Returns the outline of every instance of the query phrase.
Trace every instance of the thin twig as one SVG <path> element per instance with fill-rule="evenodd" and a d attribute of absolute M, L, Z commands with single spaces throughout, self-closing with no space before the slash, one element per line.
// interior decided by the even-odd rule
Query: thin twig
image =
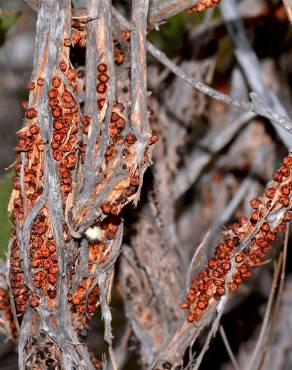
<path fill-rule="evenodd" d="M 292 23 L 292 1 L 290 0 L 283 0 L 283 3 L 285 7 L 286 11 L 287 14 L 289 19 L 290 23 Z"/>
<path fill-rule="evenodd" d="M 281 253 L 276 265 L 274 272 L 273 280 L 266 309 L 263 322 L 261 328 L 259 336 L 256 345 L 249 363 L 247 368 L 250 370 L 257 368 L 258 357 L 263 353 L 263 348 L 266 341 L 266 335 L 269 328 L 270 322 L 271 313 L 274 301 L 277 286 L 280 274 L 283 261 L 283 254 Z"/>
<path fill-rule="evenodd" d="M 240 370 L 239 366 L 236 361 L 235 357 L 230 346 L 228 339 L 225 333 L 225 331 L 222 325 L 220 325 L 219 330 L 220 333 L 226 349 L 231 361 L 233 365 L 235 370 Z"/>
<path fill-rule="evenodd" d="M 285 274 L 287 259 L 288 242 L 289 236 L 289 222 L 287 225 L 287 229 L 285 235 L 283 254 L 282 270 L 281 273 L 279 282 L 279 286 L 277 294 L 276 299 L 274 310 L 272 317 L 268 336 L 267 337 L 266 343 L 261 356 L 257 370 L 259 370 L 263 367 L 264 363 L 264 360 L 271 342 L 279 312 L 280 308 L 280 306 L 283 294 L 284 284 L 285 278 Z"/>
<path fill-rule="evenodd" d="M 254 92 L 250 94 L 253 104 L 259 115 L 263 115 L 270 120 L 276 131 L 279 136 L 289 150 L 292 146 L 292 136 L 287 135 L 287 131 L 291 134 L 291 126 L 289 118 L 285 118 L 286 123 L 281 119 L 284 117 L 288 117 L 288 113 L 277 96 L 272 89 L 268 89 L 264 82 L 262 72 L 262 68 L 256 54 L 252 48 L 245 32 L 243 23 L 238 10 L 237 3 L 233 0 L 222 0 L 221 5 L 220 3 L 222 17 L 225 21 L 228 32 L 235 45 L 235 55 L 241 67 L 250 87 Z"/>
<path fill-rule="evenodd" d="M 187 75 L 183 70 L 170 60 L 167 56 L 147 40 L 146 46 L 149 53 L 166 67 L 170 69 L 175 74 L 197 90 L 210 97 L 229 105 L 231 105 L 242 110 L 253 112 L 270 120 L 275 122 L 276 124 L 290 133 L 292 133 L 292 122 L 286 117 L 271 110 L 268 106 L 258 103 L 256 94 L 252 93 L 251 97 L 254 102 L 248 102 L 241 100 L 233 99 L 229 96 L 222 93 L 199 81 L 193 77 Z M 127 21 L 117 10 L 113 8 L 113 14 L 123 28 L 129 29 L 130 25 Z"/>

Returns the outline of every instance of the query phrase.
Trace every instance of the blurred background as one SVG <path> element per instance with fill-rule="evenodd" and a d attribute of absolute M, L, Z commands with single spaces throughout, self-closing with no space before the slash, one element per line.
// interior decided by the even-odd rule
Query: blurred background
<path fill-rule="evenodd" d="M 153 93 L 151 103 L 158 123 L 167 128 L 165 121 L 174 122 L 172 129 L 176 141 L 165 150 L 173 165 L 171 172 L 184 165 L 186 156 L 202 143 L 211 147 L 212 159 L 207 162 L 202 175 L 190 192 L 181 198 L 176 214 L 178 234 L 191 255 L 212 222 L 215 226 L 214 241 L 222 224 L 215 216 L 221 213 L 237 191 L 254 164 L 254 160 L 263 146 L 268 150 L 261 167 L 246 193 L 246 201 L 241 200 L 234 214 L 238 216 L 249 211 L 249 199 L 260 193 L 286 149 L 274 129 L 267 120 L 254 118 L 246 128 L 244 122 L 223 146 L 213 147 L 220 124 L 227 118 L 235 120 L 239 112 L 230 112 L 229 108 L 220 103 L 207 99 L 170 74 L 149 57 L 149 88 Z M 14 159 L 15 132 L 21 128 L 23 117 L 21 102 L 27 98 L 26 86 L 29 81 L 33 63 L 36 15 L 22 0 L 0 0 L 0 226 L 0 256 L 4 258 L 9 235 L 10 223 L 7 213 L 7 205 L 10 198 L 12 173 L 8 170 Z M 247 98 L 247 89 L 241 69 L 237 65 L 232 42 L 218 8 L 199 14 L 189 14 L 185 12 L 172 18 L 157 31 L 150 31 L 148 38 L 186 71 L 225 93 L 240 93 L 240 98 Z M 292 31 L 281 0 L 243 0 L 237 2 L 248 39 L 259 60 L 265 85 L 275 92 L 288 113 L 292 118 L 291 90 L 292 74 Z M 252 346 L 254 331 L 262 317 L 264 304 L 268 295 L 272 269 L 268 267 L 260 272 L 264 278 L 257 282 L 258 287 L 246 285 L 239 300 L 234 303 L 224 319 L 234 352 L 244 360 L 244 355 L 241 351 L 241 343 L 246 342 Z M 207 359 L 201 369 L 232 369 L 221 339 L 217 338 L 211 348 Z M 14 343 L 4 340 L 0 345 L 0 370 L 17 369 Z M 115 335 L 118 341 L 125 328 L 122 300 L 117 289 L 114 293 L 113 307 Z M 102 354 L 102 342 L 97 325 L 98 320 L 93 320 L 94 331 L 90 334 L 94 350 Z M 129 345 L 131 356 L 124 369 L 140 369 L 135 359 L 136 341 L 132 338 Z M 292 281 L 290 275 L 292 263 L 288 262 L 288 270 L 286 304 L 284 311 L 291 302 Z M 115 1 L 117 6 L 129 8 L 130 1 Z M 274 364 L 271 370 L 292 369 Z M 281 322 L 282 328 L 291 320 L 288 315 L 286 321 Z M 196 207 L 188 207 L 190 200 L 196 202 Z M 210 130 L 216 134 L 213 138 L 207 135 Z M 166 108 L 159 112 L 159 104 L 163 104 Z M 232 220 L 233 214 L 226 217 L 225 222 Z M 292 353 L 290 343 L 286 345 L 288 349 Z"/>

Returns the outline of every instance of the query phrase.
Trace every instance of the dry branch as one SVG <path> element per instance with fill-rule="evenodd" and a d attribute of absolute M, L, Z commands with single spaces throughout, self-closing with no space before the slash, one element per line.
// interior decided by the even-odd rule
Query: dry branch
<path fill-rule="evenodd" d="M 223 232 L 225 250 L 216 249 L 215 256 L 205 267 L 205 254 L 209 255 L 208 237 L 204 238 L 188 267 L 188 249 L 178 232 L 180 221 L 191 214 L 203 219 L 215 229 L 207 235 L 212 241 L 217 239 L 217 230 L 229 220 L 244 198 L 256 175 L 266 174 L 265 152 L 260 145 L 262 141 L 253 140 L 253 150 L 237 133 L 257 115 L 268 118 L 286 146 L 291 147 L 292 125 L 285 110 L 275 94 L 267 91 L 262 79 L 259 62 L 247 40 L 234 3 L 222 2 L 227 27 L 236 47 L 236 55 L 250 86 L 257 93 L 250 93 L 251 102 L 246 100 L 244 80 L 240 78 L 232 84 L 230 96 L 214 89 L 204 83 L 203 73 L 193 73 L 199 63 L 183 62 L 178 66 L 145 38 L 151 27 L 157 27 L 168 18 L 192 6 L 195 11 L 214 5 L 217 1 L 132 0 L 131 24 L 106 0 L 64 1 L 60 0 L 26 1 L 38 12 L 37 35 L 30 93 L 24 126 L 18 133 L 16 175 L 10 208 L 14 220 L 8 255 L 7 287 L 0 278 L 0 308 L 5 314 L 5 326 L 19 342 L 19 369 L 46 368 L 53 365 L 61 369 L 100 369 L 103 365 L 93 357 L 81 335 L 86 330 L 92 317 L 100 307 L 111 366 L 114 370 L 126 363 L 126 347 L 132 331 L 138 341 L 142 367 L 152 369 L 182 368 L 187 350 L 191 353 L 189 366 L 198 369 L 218 328 L 231 294 L 250 273 L 249 268 L 261 265 L 270 248 L 262 243 L 275 239 L 276 234 L 291 217 L 291 154 L 285 158 L 280 171 L 276 172 L 263 197 L 256 203 L 251 216 Z M 119 275 L 128 323 L 125 339 L 115 353 L 113 347 L 112 314 L 110 304 L 115 268 L 120 253 Z M 134 221 L 126 230 L 123 246 L 124 208 L 129 204 L 138 205 L 145 171 L 152 162 L 152 146 L 160 135 L 161 139 L 153 156 L 155 163 L 147 181 L 147 195 Z M 244 151 L 249 151 L 242 167 L 245 178 L 242 184 L 232 175 L 213 181 L 213 170 L 221 172 L 230 158 L 244 157 Z M 150 81 L 154 91 L 148 102 L 146 51 L 166 67 L 156 81 Z M 186 278 L 199 270 L 203 271 L 190 284 L 187 300 L 182 306 L 188 310 L 187 319 L 179 306 Z M 192 136 L 187 143 L 187 135 L 197 129 L 196 117 L 208 118 L 204 135 L 194 144 Z M 221 123 L 212 111 L 218 100 L 228 106 Z M 198 225 L 189 225 L 190 248 L 203 232 Z M 85 56 L 85 67 L 76 69 L 72 54 L 81 49 Z M 207 337 L 195 359 L 192 350 L 208 327 Z M 268 343 L 262 340 L 266 329 L 264 325 L 257 349 L 261 347 L 260 354 L 265 354 Z M 201 185 L 208 201 L 199 203 L 194 195 Z M 160 92 L 169 77 L 169 70 L 177 77 L 164 93 Z M 201 102 L 195 107 L 192 89 L 203 94 Z M 225 344 L 235 368 L 237 364 L 222 330 Z M 264 358 L 255 353 L 250 366 L 262 363 Z M 205 19 L 204 30 L 208 31 L 212 20 L 210 14 Z M 204 117 L 207 101 L 211 109 Z M 223 264 L 220 273 L 213 265 Z M 185 81 L 187 89 L 177 89 Z M 215 63 L 214 56 L 206 65 Z M 210 199 L 223 194 L 223 199 Z M 229 145 L 231 150 L 221 155 Z M 198 179 L 199 186 L 191 189 Z M 271 334 L 274 322 L 268 327 Z M 204 169 L 208 174 L 200 178 Z M 260 187 L 261 177 L 255 183 Z M 168 100 L 162 107 L 161 100 Z"/>

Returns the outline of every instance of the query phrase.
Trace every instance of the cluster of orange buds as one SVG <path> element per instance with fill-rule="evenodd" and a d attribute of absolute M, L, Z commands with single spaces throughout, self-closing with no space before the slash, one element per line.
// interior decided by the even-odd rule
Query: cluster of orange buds
<path fill-rule="evenodd" d="M 51 144 L 54 159 L 59 162 L 59 171 L 61 183 L 61 192 L 63 197 L 72 191 L 72 178 L 71 173 L 76 167 L 78 154 L 76 149 L 77 141 L 78 125 L 80 117 L 77 104 L 72 94 L 65 88 L 64 84 L 59 76 L 55 75 L 52 80 L 52 88 L 48 91 L 49 104 L 53 118 L 53 132 Z M 68 68 L 66 63 L 63 60 L 62 65 L 62 70 L 67 77 L 73 89 L 76 90 L 77 84 L 76 80 L 77 76 L 77 72 L 73 68 Z"/>
<path fill-rule="evenodd" d="M 103 204 L 102 209 L 106 212 L 107 216 L 103 221 L 99 222 L 98 227 L 101 232 L 100 237 L 101 240 L 90 241 L 88 245 L 88 272 L 90 276 L 95 276 L 97 266 L 99 266 L 107 262 L 110 251 L 110 246 L 106 246 L 105 240 L 110 241 L 114 239 L 120 223 L 121 223 L 121 218 L 115 215 L 108 213 L 111 211 L 110 204 Z M 68 299 L 71 303 L 72 307 L 71 309 L 75 326 L 80 328 L 81 331 L 87 323 L 98 309 L 99 295 L 100 291 L 98 286 L 94 279 L 95 278 L 85 278 L 79 285 L 74 295 L 70 294 L 68 295 Z"/>
<path fill-rule="evenodd" d="M 48 217 L 46 209 L 42 209 L 35 220 L 31 230 L 30 251 L 30 263 L 32 270 L 33 281 L 35 288 L 43 291 L 43 292 L 50 302 L 55 298 L 57 293 L 56 288 L 56 284 L 58 277 L 58 258 L 56 249 L 56 245 L 50 233 L 48 225 Z M 33 307 L 37 307 L 40 302 L 39 295 L 35 294 L 30 297 L 30 305 Z"/>
<path fill-rule="evenodd" d="M 251 269 L 256 267 L 262 264 L 267 255 L 271 250 L 271 243 L 277 239 L 277 233 L 285 231 L 285 223 L 292 219 L 292 214 L 289 210 L 291 205 L 290 200 L 292 189 L 292 156 L 288 156 L 284 158 L 280 169 L 273 174 L 273 182 L 268 187 L 265 192 L 265 196 L 258 199 L 252 199 L 251 204 L 253 210 L 249 218 L 241 217 L 238 222 L 231 225 L 228 230 L 224 232 L 223 241 L 216 246 L 215 253 L 213 257 L 209 259 L 207 267 L 202 271 L 192 281 L 190 289 L 187 295 L 187 301 L 181 304 L 182 308 L 188 310 L 187 320 L 191 322 L 199 320 L 208 307 L 225 295 L 227 287 L 232 293 L 236 291 L 241 283 L 251 276 Z M 282 210 L 286 210 L 278 221 L 276 227 L 273 223 L 269 224 L 266 218 L 271 210 L 275 212 Z M 248 237 L 254 232 L 254 236 L 246 248 L 239 250 L 237 248 L 244 239 Z M 226 276 L 232 268 L 233 258 L 235 262 L 235 270 L 226 288 Z"/>
<path fill-rule="evenodd" d="M 72 31 L 72 45 L 75 46 L 86 47 L 86 29 L 85 31 L 86 24 L 79 20 L 75 19 L 71 21 Z"/>
<path fill-rule="evenodd" d="M 36 202 L 42 193 L 43 189 L 43 185 L 42 181 L 43 175 L 42 163 L 44 148 L 44 144 L 41 138 L 37 121 L 37 111 L 33 108 L 28 108 L 26 111 L 26 115 L 28 123 L 27 126 L 17 132 L 18 142 L 16 146 L 16 163 L 14 167 L 16 175 L 13 181 L 13 187 L 14 191 L 9 206 L 14 221 L 17 221 L 20 226 L 23 224 L 24 205 L 29 210 Z M 25 153 L 26 162 L 23 169 L 23 189 L 21 189 L 21 175 L 22 163 L 20 157 L 21 153 Z M 41 89 L 40 85 L 31 82 L 28 87 L 31 89 Z M 25 197 L 25 205 L 22 198 L 23 194 Z"/>
<path fill-rule="evenodd" d="M 9 299 L 8 290 L 1 287 L 0 288 L 0 310 L 6 310 L 9 306 Z"/>
<path fill-rule="evenodd" d="M 18 335 L 17 329 L 14 321 L 13 316 L 10 305 L 8 289 L 0 287 L 0 311 L 3 311 L 5 321 L 9 323 L 9 327 L 12 337 L 16 338 Z"/>
<path fill-rule="evenodd" d="M 112 138 L 116 138 L 125 127 L 126 123 L 126 116 L 123 115 L 124 109 L 124 108 L 123 104 L 119 103 L 120 104 L 115 104 L 112 111 L 110 123 L 109 128 L 109 132 Z M 111 156 L 110 154 L 109 157 Z"/>
<path fill-rule="evenodd" d="M 34 107 L 29 107 L 26 101 L 23 106 L 26 110 L 27 125 L 17 133 L 18 138 L 15 168 L 16 175 L 13 181 L 13 191 L 9 206 L 14 222 L 21 228 L 23 224 L 24 214 L 25 209 L 28 213 L 33 205 L 37 202 L 43 191 L 43 171 L 42 164 L 43 160 L 44 144 L 41 138 L 40 132 L 37 120 L 37 112 Z M 20 322 L 26 308 L 29 297 L 28 292 L 24 282 L 24 274 L 21 266 L 20 253 L 14 229 L 11 235 L 13 239 L 11 246 L 9 279 L 10 278 L 12 292 L 16 313 Z M 28 89 L 38 94 L 42 88 L 43 84 L 43 80 L 40 76 L 36 82 L 33 81 L 28 84 Z M 13 336 L 17 335 L 16 327 L 10 310 L 7 314 L 12 327 L 11 328 Z M 22 163 L 21 157 L 24 153 L 25 161 Z"/>
<path fill-rule="evenodd" d="M 201 0 L 195 5 L 188 9 L 188 13 L 202 12 L 203 11 L 206 9 L 211 8 L 216 5 L 220 3 L 220 0 Z"/>
<path fill-rule="evenodd" d="M 24 274 L 21 267 L 20 253 L 18 245 L 16 239 L 14 239 L 11 246 L 10 261 L 9 260 L 10 268 L 9 275 L 12 293 L 13 301 L 14 299 L 16 313 L 18 317 L 19 322 L 21 322 L 21 319 L 25 311 L 28 300 L 28 292 L 25 286 L 24 278 Z M 16 337 L 17 335 L 17 331 L 15 323 L 13 319 L 12 313 L 9 309 L 7 312 L 7 318 L 10 322 L 10 326 L 13 336 Z M 13 237 L 15 237 L 14 232 L 13 230 L 12 233 Z"/>
<path fill-rule="evenodd" d="M 123 30 L 125 31 L 122 31 L 122 36 L 125 41 L 130 41 L 131 37 L 131 31 L 127 30 Z"/>
<path fill-rule="evenodd" d="M 102 363 L 95 358 L 91 358 L 91 360 L 95 369 L 98 370 L 104 369 L 103 368 L 103 367 Z"/>
<path fill-rule="evenodd" d="M 93 278 L 84 278 L 82 282 L 78 286 L 76 290 L 75 294 L 68 293 L 68 300 L 71 304 L 71 311 L 74 318 L 75 323 L 75 327 L 79 328 L 81 331 L 97 310 L 98 304 L 97 306 L 100 293 L 100 290 L 97 284 L 95 283 Z"/>
<path fill-rule="evenodd" d="M 84 116 L 82 119 L 82 130 L 84 135 L 88 135 L 90 122 L 91 122 L 91 117 L 89 116 Z"/>
<path fill-rule="evenodd" d="M 108 74 L 107 73 L 107 65 L 104 63 L 99 63 L 97 67 L 97 73 L 98 71 L 97 77 L 98 81 L 96 87 L 96 89 L 99 95 L 103 95 L 106 93 L 107 89 L 107 85 L 109 78 Z M 103 107 L 104 101 L 100 102 L 99 102 L 98 100 L 98 107 L 101 103 Z M 100 100 L 103 98 L 99 99 Z"/>
<path fill-rule="evenodd" d="M 114 60 L 116 65 L 120 65 L 123 64 L 124 60 L 125 59 L 124 54 L 122 50 L 121 44 L 115 39 L 114 40 Z"/>
<path fill-rule="evenodd" d="M 103 369 L 103 366 L 101 362 L 97 360 L 94 353 L 93 352 L 89 352 L 90 357 L 93 365 L 96 370 L 100 370 Z"/>
<path fill-rule="evenodd" d="M 67 47 L 75 46 L 86 47 L 86 36 L 85 23 L 80 21 L 80 20 L 75 19 L 71 21 L 72 33 L 72 38 L 66 37 L 63 42 L 64 46 Z"/>

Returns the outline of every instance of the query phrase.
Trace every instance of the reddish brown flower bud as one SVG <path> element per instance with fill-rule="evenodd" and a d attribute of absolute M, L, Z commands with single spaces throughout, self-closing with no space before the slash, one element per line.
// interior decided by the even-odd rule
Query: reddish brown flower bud
<path fill-rule="evenodd" d="M 53 274 L 57 274 L 58 272 L 58 266 L 57 265 L 53 265 L 51 268 L 50 273 Z"/>
<path fill-rule="evenodd" d="M 104 83 L 108 82 L 109 78 L 109 76 L 105 73 L 103 74 L 98 75 L 98 80 L 103 83 Z"/>
<path fill-rule="evenodd" d="M 26 116 L 28 119 L 32 119 L 36 117 L 37 117 L 37 111 L 33 108 L 29 108 L 26 112 Z"/>
<path fill-rule="evenodd" d="M 49 106 L 52 108 L 58 105 L 59 101 L 58 99 L 54 98 L 52 99 L 50 99 L 49 102 Z"/>
<path fill-rule="evenodd" d="M 37 295 L 33 295 L 30 299 L 30 303 L 31 307 L 35 307 L 39 306 L 40 302 L 40 297 Z"/>
<path fill-rule="evenodd" d="M 75 32 L 77 31 L 73 32 L 72 41 L 73 45 L 75 45 L 80 41 L 82 37 L 80 33 L 81 32 Z"/>
<path fill-rule="evenodd" d="M 25 108 L 25 111 L 28 107 L 28 101 L 22 101 L 21 104 L 24 110 Z"/>
<path fill-rule="evenodd" d="M 197 320 L 197 316 L 193 313 L 189 313 L 187 317 L 187 321 L 191 323 Z"/>
<path fill-rule="evenodd" d="M 8 303 L 5 299 L 5 302 L 4 300 L 0 300 L 0 310 L 4 310 L 7 309 L 8 305 Z"/>
<path fill-rule="evenodd" d="M 53 123 L 54 128 L 57 130 L 58 130 L 62 129 L 63 125 L 63 124 L 60 120 L 56 119 L 55 119 Z"/>
<path fill-rule="evenodd" d="M 286 195 L 286 196 L 290 194 L 290 189 L 288 185 L 283 185 L 280 189 L 282 195 Z"/>
<path fill-rule="evenodd" d="M 100 63 L 97 68 L 98 70 L 98 72 L 103 73 L 105 73 L 107 71 L 107 67 L 106 64 L 102 63 Z"/>
<path fill-rule="evenodd" d="M 110 232 L 115 233 L 116 233 L 118 229 L 118 225 L 110 223 L 109 222 L 108 228 Z"/>
<path fill-rule="evenodd" d="M 209 259 L 208 263 L 208 267 L 213 270 L 217 270 L 216 269 L 218 266 L 218 262 L 216 258 L 213 258 Z"/>
<path fill-rule="evenodd" d="M 44 79 L 42 78 L 38 78 L 37 81 L 37 85 L 39 86 L 43 86 L 44 82 Z"/>
<path fill-rule="evenodd" d="M 203 310 L 208 306 L 208 302 L 204 300 L 199 300 L 197 304 L 197 307 L 202 310 Z"/>
<path fill-rule="evenodd" d="M 49 89 L 48 96 L 51 100 L 52 99 L 56 98 L 58 95 L 58 91 L 55 89 L 51 89 L 50 91 Z"/>
<path fill-rule="evenodd" d="M 29 84 L 28 82 L 27 88 L 30 90 L 34 90 L 35 88 L 35 82 L 30 82 Z"/>
<path fill-rule="evenodd" d="M 288 207 L 290 203 L 289 198 L 289 197 L 284 195 L 279 197 L 279 201 L 284 207 Z"/>
<path fill-rule="evenodd" d="M 188 302 L 192 303 L 194 302 L 196 297 L 194 293 L 194 292 L 191 291 L 193 290 L 190 290 L 187 295 L 187 298 Z"/>
<path fill-rule="evenodd" d="M 225 271 L 229 271 L 231 269 L 231 265 L 229 261 L 228 263 L 227 261 L 223 263 L 222 266 Z"/>
<path fill-rule="evenodd" d="M 69 38 L 65 38 L 64 41 L 64 46 L 69 47 L 71 46 L 71 39 Z"/>
<path fill-rule="evenodd" d="M 283 159 L 283 163 L 284 165 L 289 167 L 292 166 L 292 157 L 288 156 Z"/>
<path fill-rule="evenodd" d="M 23 313 L 21 312 L 25 312 L 26 308 L 26 304 L 18 304 L 16 305 L 17 311 Z"/>
<path fill-rule="evenodd" d="M 53 135 L 53 140 L 61 142 L 59 141 L 62 141 L 65 136 L 64 134 L 57 132 L 56 131 Z"/>
<path fill-rule="evenodd" d="M 60 142 L 55 141 L 51 143 L 51 147 L 53 150 L 57 150 L 60 146 Z"/>
<path fill-rule="evenodd" d="M 72 186 L 67 184 L 62 184 L 61 187 L 62 192 L 67 194 L 72 192 Z"/>
<path fill-rule="evenodd" d="M 61 70 L 61 71 L 65 72 L 67 69 L 67 63 L 65 61 L 61 61 L 59 64 L 59 66 Z"/>
<path fill-rule="evenodd" d="M 42 257 L 47 258 L 50 254 L 50 252 L 48 248 L 46 247 L 48 246 L 43 246 L 42 245 L 41 250 Z"/>
<path fill-rule="evenodd" d="M 115 54 L 114 60 L 117 65 L 121 65 L 124 61 L 124 57 L 123 53 L 119 52 L 120 53 Z"/>
<path fill-rule="evenodd" d="M 131 145 L 135 143 L 137 140 L 136 136 L 134 134 L 130 133 L 126 135 L 125 139 L 127 143 Z"/>
<path fill-rule="evenodd" d="M 291 174 L 290 173 L 289 167 L 285 166 L 281 166 L 280 171 L 280 173 L 284 176 L 282 177 L 287 177 Z"/>
<path fill-rule="evenodd" d="M 35 135 L 39 133 L 39 127 L 36 125 L 31 125 L 30 128 L 30 133 L 33 135 Z"/>
<path fill-rule="evenodd" d="M 48 296 L 52 299 L 54 299 L 56 297 L 57 293 L 58 292 L 54 289 L 48 289 L 47 292 Z"/>
<path fill-rule="evenodd" d="M 81 300 L 79 296 L 75 295 L 72 300 L 72 303 L 75 305 L 79 305 L 81 302 Z"/>
<path fill-rule="evenodd" d="M 109 214 L 111 211 L 112 206 L 111 205 L 109 202 L 103 202 L 101 205 L 101 209 L 104 214 Z"/>
<path fill-rule="evenodd" d="M 52 80 L 52 86 L 57 89 L 58 88 L 60 87 L 61 83 L 61 79 L 57 76 L 55 76 Z"/>
<path fill-rule="evenodd" d="M 106 84 L 102 83 L 98 83 L 96 89 L 97 87 L 97 92 L 100 94 L 104 94 L 106 92 L 107 88 Z"/>
<path fill-rule="evenodd" d="M 120 113 L 122 113 L 125 109 L 123 104 L 121 103 L 117 103 L 113 106 L 118 110 L 119 110 Z"/>
<path fill-rule="evenodd" d="M 69 175 L 68 177 L 62 179 L 63 184 L 70 185 L 72 184 L 72 179 Z"/>
<path fill-rule="evenodd" d="M 273 180 L 277 182 L 281 182 L 282 180 L 283 175 L 282 174 L 281 172 L 275 172 L 273 175 Z"/>
<path fill-rule="evenodd" d="M 159 136 L 157 135 L 152 135 L 149 140 L 149 145 L 151 145 L 158 141 L 159 140 Z"/>
<path fill-rule="evenodd" d="M 19 268 L 20 266 L 20 260 L 18 259 L 13 259 L 15 258 L 11 259 L 10 260 L 10 266 L 15 268 Z"/>
<path fill-rule="evenodd" d="M 33 237 L 32 243 L 32 247 L 38 249 L 36 248 L 40 248 L 42 246 L 43 242 L 43 238 L 38 236 L 34 236 L 36 237 Z"/>
<path fill-rule="evenodd" d="M 138 186 L 140 183 L 140 177 L 138 176 L 133 176 L 130 180 L 130 184 L 134 186 Z"/>
<path fill-rule="evenodd" d="M 292 213 L 288 211 L 287 210 L 284 214 L 283 219 L 284 222 L 287 222 L 291 220 L 292 218 Z"/>
<path fill-rule="evenodd" d="M 262 231 L 267 232 L 271 229 L 270 228 L 269 224 L 265 222 L 265 223 L 262 224 L 261 229 Z"/>
<path fill-rule="evenodd" d="M 190 308 L 190 304 L 187 302 L 182 302 L 180 305 L 181 308 L 185 310 L 189 309 Z"/>
<path fill-rule="evenodd" d="M 238 288 L 238 287 L 234 282 L 230 282 L 228 285 L 229 288 L 231 292 L 235 292 Z"/>
<path fill-rule="evenodd" d="M 122 35 L 125 40 L 128 41 L 130 40 L 131 36 L 131 32 L 128 30 L 124 30 L 126 31 L 122 31 Z"/>
<path fill-rule="evenodd" d="M 31 267 L 33 268 L 37 268 L 41 267 L 42 263 L 43 262 L 39 259 L 35 259 L 31 261 Z"/>
<path fill-rule="evenodd" d="M 51 284 L 55 284 L 57 280 L 57 274 L 49 273 L 47 276 L 48 282 Z"/>
<path fill-rule="evenodd" d="M 255 199 L 252 199 L 250 202 L 251 207 L 255 209 L 258 209 L 260 205 L 261 204 L 259 200 Z"/>
<path fill-rule="evenodd" d="M 218 255 L 218 257 L 219 261 L 223 261 L 227 259 L 229 258 L 227 257 L 229 257 L 227 253 L 223 252 L 219 252 Z"/>
<path fill-rule="evenodd" d="M 225 293 L 225 288 L 222 286 L 218 287 L 217 287 L 216 291 L 219 296 L 223 296 Z"/>
<path fill-rule="evenodd" d="M 217 286 L 223 286 L 224 285 L 224 281 L 220 279 L 214 279 L 214 285 Z"/>
<path fill-rule="evenodd" d="M 52 116 L 55 118 L 57 118 L 61 116 L 62 114 L 62 110 L 60 106 L 55 106 L 52 110 Z"/>
<path fill-rule="evenodd" d="M 260 216 L 258 211 L 254 211 L 251 215 L 250 220 L 252 223 L 256 223 L 259 219 Z"/>
<path fill-rule="evenodd" d="M 239 219 L 239 222 L 241 226 L 242 226 L 248 223 L 248 221 L 247 217 L 243 216 L 242 215 Z"/>
<path fill-rule="evenodd" d="M 8 291 L 5 289 L 0 287 L 0 297 L 3 298 L 8 296 Z"/>
<path fill-rule="evenodd" d="M 105 103 L 105 99 L 103 98 L 102 98 L 97 101 L 98 109 L 101 110 L 102 110 L 103 107 Z"/>
<path fill-rule="evenodd" d="M 75 69 L 69 68 L 67 73 L 67 77 L 71 80 L 75 80 L 77 76 L 77 71 Z"/>
<path fill-rule="evenodd" d="M 57 161 L 61 161 L 63 156 L 63 155 L 62 151 L 58 150 L 54 150 L 53 155 L 54 159 Z"/>

